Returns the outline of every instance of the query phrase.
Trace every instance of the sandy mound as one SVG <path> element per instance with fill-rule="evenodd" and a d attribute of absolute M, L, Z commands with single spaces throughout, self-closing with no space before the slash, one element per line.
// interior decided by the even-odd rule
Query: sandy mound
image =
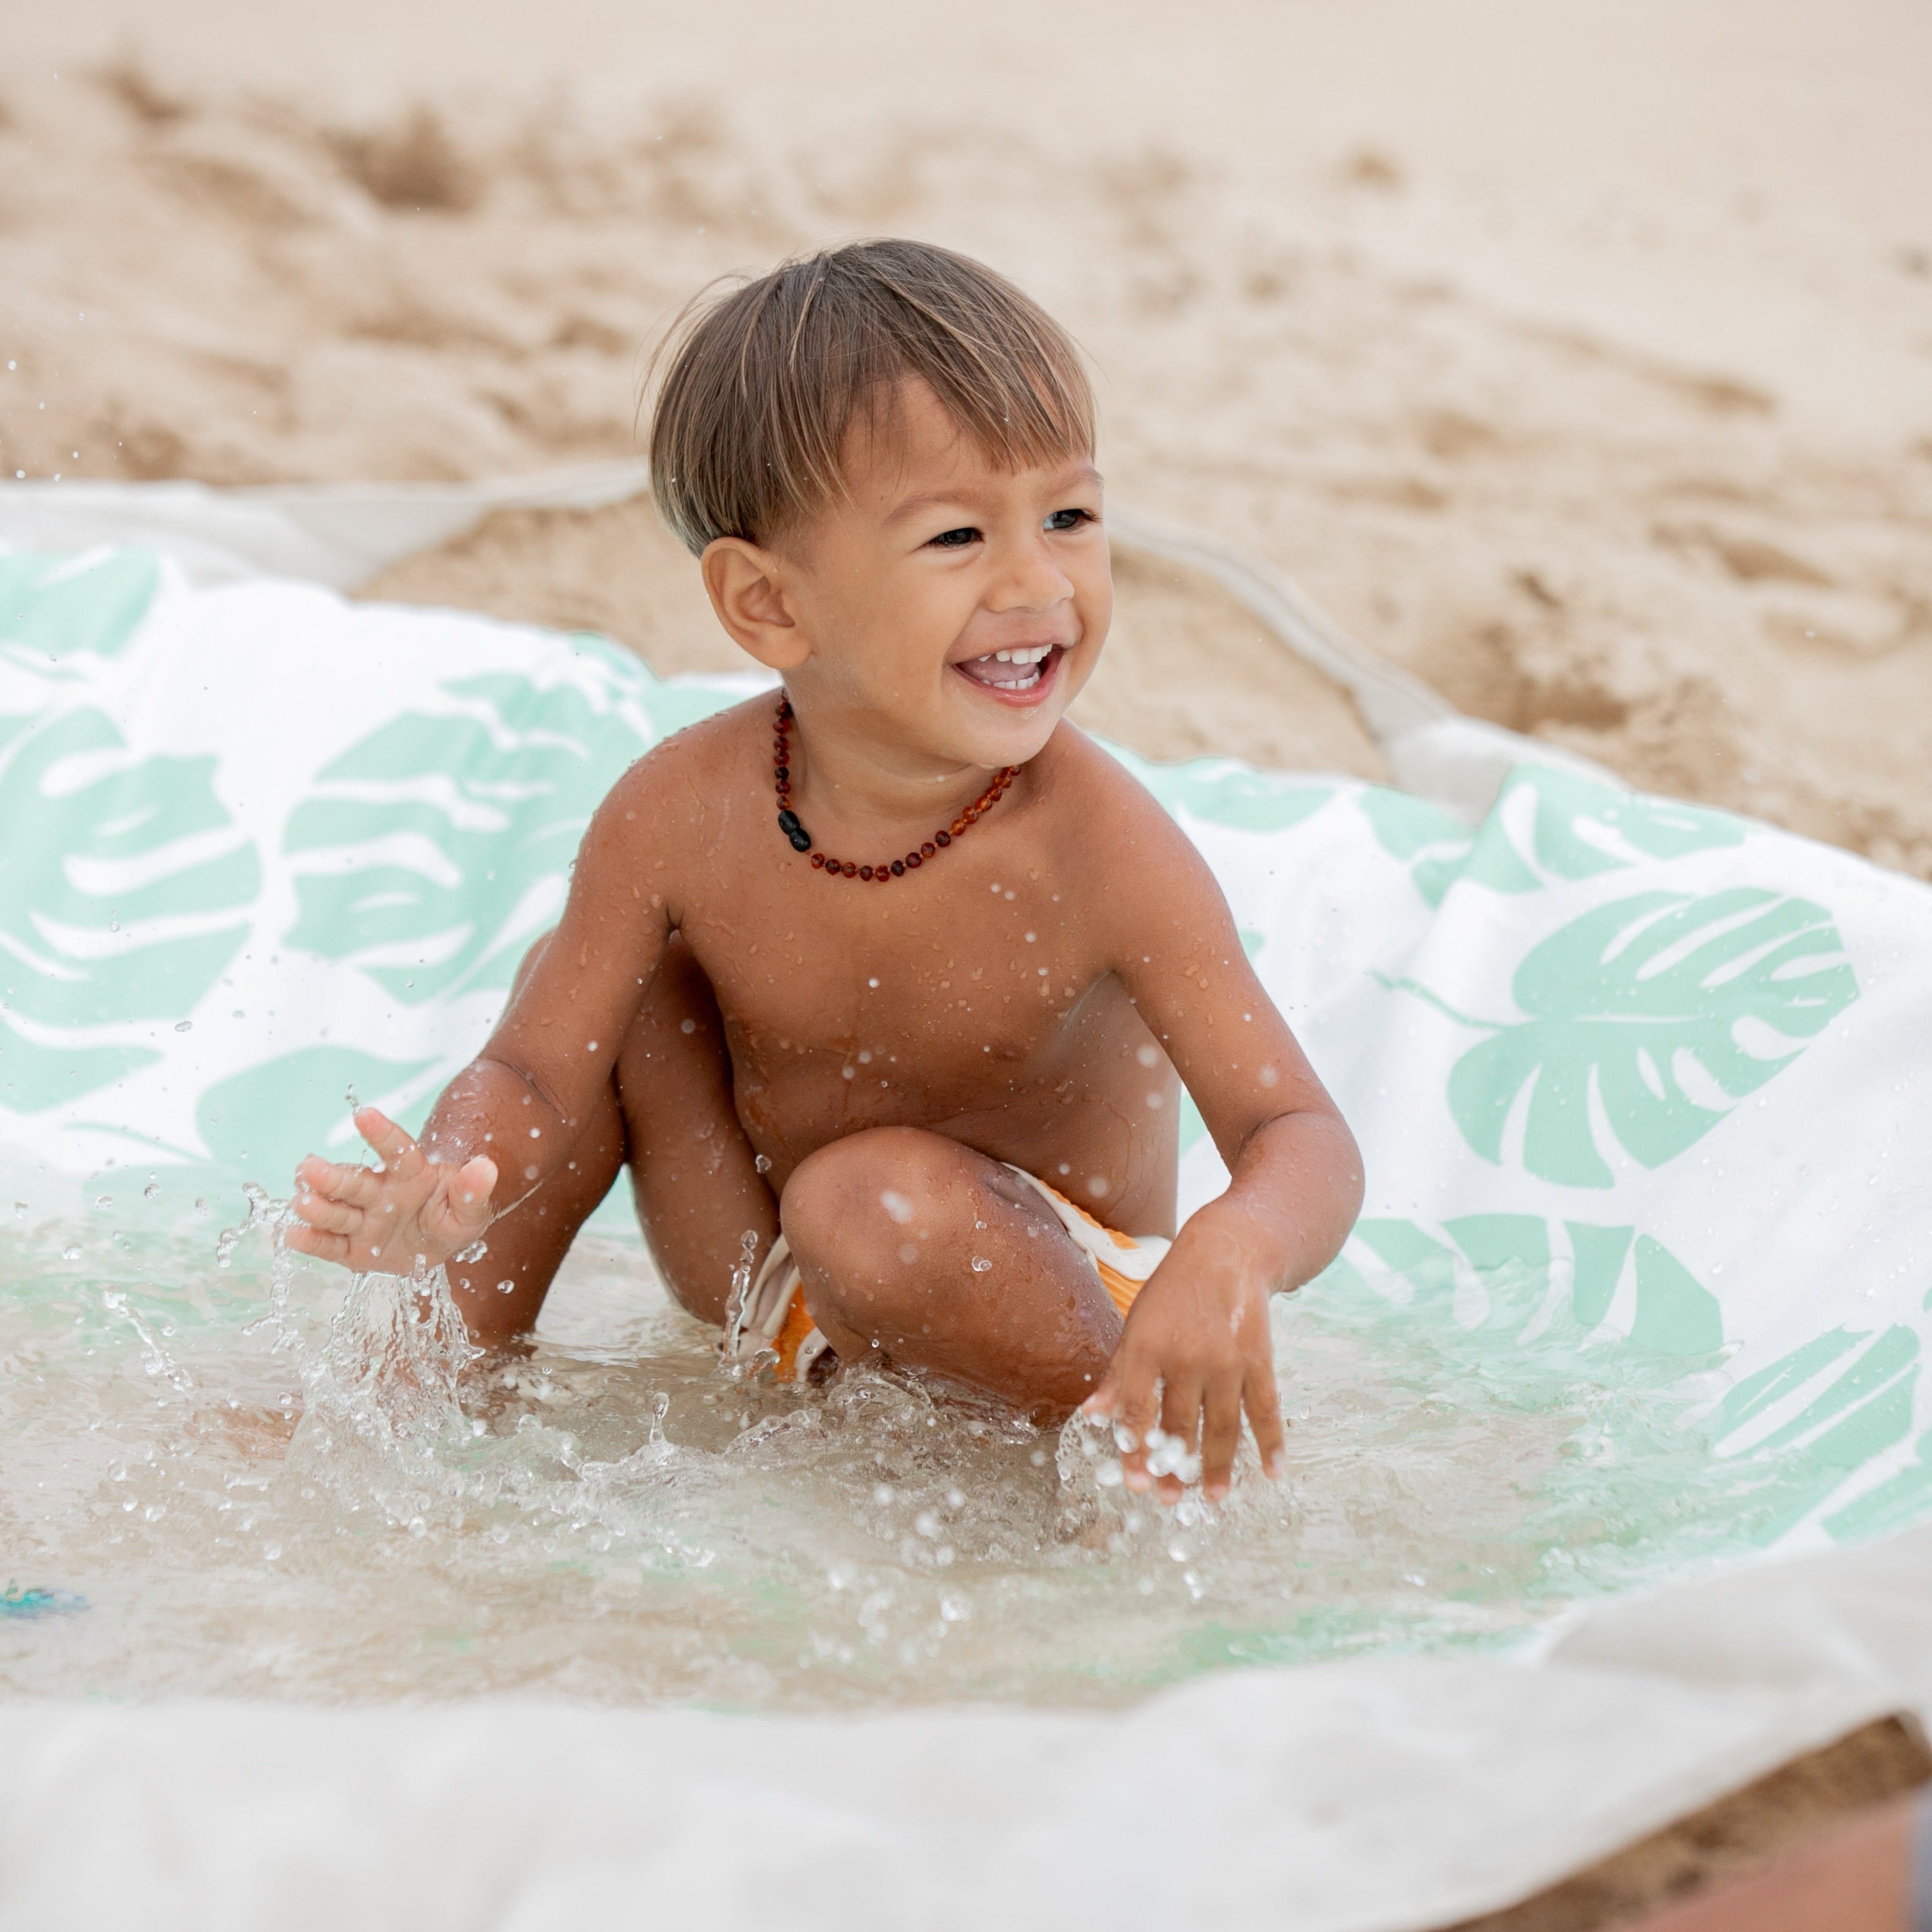
<path fill-rule="evenodd" d="M 1173 760 L 1213 753 L 1241 757 L 1265 768 L 1317 770 L 1386 779 L 1386 766 L 1347 696 L 1290 653 L 1219 585 L 1199 574 L 1124 550 L 1115 554 L 1116 612 L 1107 652 L 1072 714 L 1080 723 L 1155 758 Z M 367 597 L 466 608 L 564 628 L 592 628 L 632 645 L 660 673 L 743 669 L 746 661 L 713 620 L 691 560 L 664 529 L 646 500 L 598 511 L 500 512 L 464 537 L 386 569 L 364 587 Z"/>
<path fill-rule="evenodd" d="M 1477 714 L 1577 747 L 1646 786 L 1745 809 L 1932 877 L 1932 420 L 1833 434 L 1828 412 L 1794 408 L 1763 374 L 1554 321 L 1422 266 L 1432 191 L 1394 148 L 1345 149 L 1264 191 L 1214 156 L 1089 124 L 1075 158 L 1038 126 L 910 110 L 880 94 L 833 144 L 796 148 L 733 119 L 720 96 L 587 105 L 500 89 L 360 110 L 154 75 L 125 61 L 8 94 L 0 126 L 0 444 L 10 472 L 213 479 L 478 476 L 632 453 L 640 345 L 710 275 L 842 233 L 911 231 L 975 250 L 1018 277 L 1070 322 L 1101 370 L 1109 487 L 1118 502 L 1249 547 L 1291 572 L 1360 635 Z M 1093 722 L 1156 754 L 1220 748 L 1274 763 L 1376 772 L 1377 758 L 1343 700 L 1285 658 L 1212 586 L 1126 559 L 1120 646 L 1086 710 Z M 504 518 L 372 588 L 610 630 L 664 668 L 720 661 L 686 564 L 635 509 Z M 1910 292 L 1924 265 L 1908 250 L 1882 270 Z"/>

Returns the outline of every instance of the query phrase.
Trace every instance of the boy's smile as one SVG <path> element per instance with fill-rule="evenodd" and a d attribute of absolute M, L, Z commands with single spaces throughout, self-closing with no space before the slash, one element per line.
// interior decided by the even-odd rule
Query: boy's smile
<path fill-rule="evenodd" d="M 784 676 L 806 749 L 806 784 L 821 812 L 923 818 L 978 790 L 986 772 L 1036 757 L 1095 664 L 1112 616 L 1111 578 L 1098 475 L 1083 452 L 1019 470 L 1000 469 L 955 422 L 923 382 L 906 381 L 891 401 L 848 438 L 842 494 L 808 524 L 760 545 L 721 538 L 706 553 L 706 579 L 722 621 L 742 645 Z M 811 767 L 813 744 L 826 725 L 867 754 L 864 769 Z"/>

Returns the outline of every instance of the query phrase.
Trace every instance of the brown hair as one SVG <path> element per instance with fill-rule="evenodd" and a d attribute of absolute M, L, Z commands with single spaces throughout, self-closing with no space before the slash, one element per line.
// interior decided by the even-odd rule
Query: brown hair
<path fill-rule="evenodd" d="M 657 356 L 669 363 L 656 400 L 649 449 L 653 500 L 670 529 L 694 554 L 721 536 L 765 543 L 844 491 L 841 458 L 854 420 L 888 427 L 901 381 L 918 377 L 994 463 L 1010 470 L 1094 447 L 1092 392 L 1071 338 L 1036 304 L 1004 278 L 966 257 L 927 244 L 887 238 L 841 247 L 793 260 L 716 299 L 701 296 L 681 316 Z"/>

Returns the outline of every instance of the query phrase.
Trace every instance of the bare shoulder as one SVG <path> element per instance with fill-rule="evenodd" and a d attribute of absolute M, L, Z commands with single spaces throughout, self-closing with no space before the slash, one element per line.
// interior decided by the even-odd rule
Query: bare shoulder
<path fill-rule="evenodd" d="M 742 806 L 768 778 L 768 759 L 761 768 L 767 701 L 760 697 L 695 723 L 665 738 L 623 772 L 595 812 L 580 852 L 579 871 L 615 868 L 633 877 L 644 868 L 657 874 L 676 903 L 680 878 L 705 876 L 724 842 L 748 821 Z"/>
<path fill-rule="evenodd" d="M 737 796 L 754 776 L 762 775 L 758 760 L 764 742 L 763 723 L 770 702 L 758 697 L 696 722 L 670 734 L 634 763 L 617 780 L 598 809 L 598 818 L 640 826 L 640 836 L 652 837 L 662 832 L 701 836 L 708 821 L 728 821 Z"/>
<path fill-rule="evenodd" d="M 1065 843 L 1085 858 L 1107 864 L 1130 854 L 1138 861 L 1206 869 L 1194 846 L 1166 810 L 1123 764 L 1079 729 L 1063 721 L 1036 762 L 1059 824 L 1055 830 Z"/>
<path fill-rule="evenodd" d="M 1054 815 L 1055 838 L 1096 927 L 1123 938 L 1144 933 L 1150 924 L 1187 928 L 1217 928 L 1232 919 L 1218 883 L 1197 848 L 1159 801 L 1123 764 L 1085 734 L 1063 722 L 1041 758 L 1053 763 L 1042 772 Z"/>

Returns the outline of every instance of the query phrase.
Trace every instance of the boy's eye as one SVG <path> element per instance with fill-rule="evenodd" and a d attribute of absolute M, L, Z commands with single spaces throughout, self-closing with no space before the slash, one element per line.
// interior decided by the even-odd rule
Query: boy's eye
<path fill-rule="evenodd" d="M 965 547 L 977 539 L 981 533 L 973 526 L 962 526 L 942 532 L 929 541 L 933 547 L 944 548 L 956 548 Z"/>
<path fill-rule="evenodd" d="M 1082 508 L 1074 508 L 1059 510 L 1050 514 L 1045 520 L 1044 526 L 1048 532 L 1063 532 L 1072 530 L 1094 520 L 1090 513 Z"/>

